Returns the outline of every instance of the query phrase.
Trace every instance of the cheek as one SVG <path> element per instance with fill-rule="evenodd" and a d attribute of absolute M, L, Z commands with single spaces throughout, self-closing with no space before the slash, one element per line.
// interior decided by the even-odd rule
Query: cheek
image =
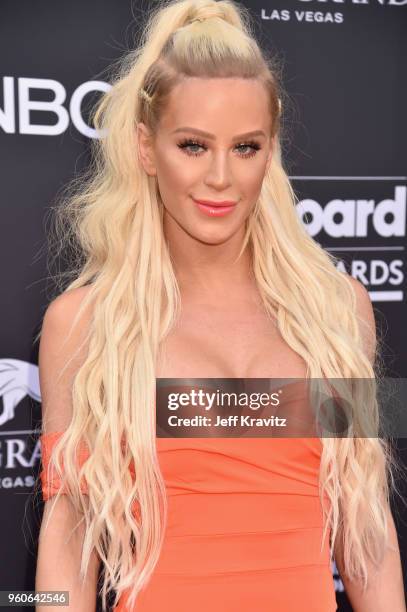
<path fill-rule="evenodd" d="M 157 170 L 159 186 L 163 198 L 167 197 L 167 201 L 173 200 L 175 195 L 188 195 L 191 187 L 193 187 L 200 175 L 198 165 L 191 163 L 191 160 L 185 155 L 181 156 L 179 152 L 172 149 L 170 153 L 161 155 L 157 161 Z"/>
<path fill-rule="evenodd" d="M 264 178 L 266 166 L 265 163 L 253 165 L 248 163 L 248 167 L 240 167 L 240 171 L 237 175 L 237 183 L 241 188 L 241 193 L 248 199 L 256 198 L 260 192 Z"/>

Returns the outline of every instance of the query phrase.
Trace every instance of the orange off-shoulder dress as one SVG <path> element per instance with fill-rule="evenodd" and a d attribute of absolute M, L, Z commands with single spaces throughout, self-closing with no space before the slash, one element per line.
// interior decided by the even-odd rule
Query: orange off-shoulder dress
<path fill-rule="evenodd" d="M 334 586 L 329 557 L 328 535 L 322 548 L 323 516 L 318 490 L 318 477 L 322 444 L 319 438 L 157 438 L 157 451 L 168 495 L 168 522 L 161 555 L 150 581 L 137 597 L 134 612 L 263 612 L 333 612 L 337 610 Z M 43 469 L 40 474 L 44 501 L 54 495 L 60 486 L 54 475 L 48 482 L 46 471 L 53 445 L 62 432 L 54 432 L 41 435 Z M 127 590 L 115 608 L 116 612 L 126 611 Z M 79 461 L 86 461 L 87 452 L 82 448 Z"/>

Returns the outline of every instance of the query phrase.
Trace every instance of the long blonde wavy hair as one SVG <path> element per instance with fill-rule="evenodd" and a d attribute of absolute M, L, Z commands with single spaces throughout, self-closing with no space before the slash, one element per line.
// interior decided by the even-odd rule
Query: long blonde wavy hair
<path fill-rule="evenodd" d="M 356 311 L 355 293 L 347 277 L 336 268 L 337 261 L 309 236 L 296 211 L 297 199 L 281 160 L 279 99 L 284 99 L 276 67 L 256 43 L 248 10 L 230 0 L 174 0 L 162 2 L 149 14 L 138 47 L 120 58 L 110 89 L 101 98 L 92 117 L 101 137 L 92 141 L 93 155 L 89 168 L 56 208 L 57 244 L 69 245 L 76 258 L 66 290 L 90 286 L 74 324 L 88 304 L 94 304 L 87 357 L 75 378 L 72 391 L 73 419 L 55 448 L 52 458 L 86 524 L 80 572 L 85 577 L 92 550 L 96 550 L 103 564 L 103 610 L 110 592 L 116 592 L 115 606 L 124 589 L 131 589 L 130 605 L 134 605 L 138 592 L 148 581 L 159 558 L 166 522 L 167 507 L 165 485 L 157 460 L 155 430 L 155 366 L 160 344 L 180 314 L 180 293 L 163 232 L 163 207 L 154 177 L 148 176 L 139 161 L 135 125 L 141 120 L 155 133 L 171 89 L 186 77 L 237 77 L 261 80 L 268 93 L 276 148 L 258 199 L 249 218 L 241 253 L 249 245 L 252 253 L 254 275 L 267 312 L 276 319 L 283 339 L 306 361 L 309 378 L 375 378 L 376 373 L 364 351 Z M 390 446 L 378 437 L 354 437 L 346 438 L 324 438 L 320 468 L 320 493 L 329 497 L 331 507 L 324 518 L 331 531 L 331 555 L 336 541 L 342 537 L 346 572 L 350 579 L 361 578 L 366 586 L 368 560 L 380 563 L 388 541 L 387 517 L 393 461 Z M 74 449 L 84 440 L 90 450 L 90 457 L 79 472 Z M 377 422 L 377 401 L 364 402 L 373 423 Z M 88 495 L 83 494 L 78 485 L 82 475 L 88 483 Z M 133 461 L 136 468 L 135 480 L 128 470 Z M 142 87 L 148 95 L 138 95 Z"/>

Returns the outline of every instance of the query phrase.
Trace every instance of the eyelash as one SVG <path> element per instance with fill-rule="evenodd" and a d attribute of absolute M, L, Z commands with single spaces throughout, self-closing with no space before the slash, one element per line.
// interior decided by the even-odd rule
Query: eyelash
<path fill-rule="evenodd" d="M 178 144 L 179 148 L 185 151 L 186 154 L 192 156 L 198 156 L 202 153 L 198 152 L 194 153 L 188 150 L 188 146 L 199 146 L 205 149 L 205 145 L 203 143 L 196 140 L 189 139 L 185 139 Z M 239 147 L 252 147 L 252 152 L 248 154 L 238 154 L 244 158 L 248 158 L 252 157 L 256 155 L 257 151 L 261 149 L 260 145 L 254 141 L 250 141 L 236 145 Z"/>

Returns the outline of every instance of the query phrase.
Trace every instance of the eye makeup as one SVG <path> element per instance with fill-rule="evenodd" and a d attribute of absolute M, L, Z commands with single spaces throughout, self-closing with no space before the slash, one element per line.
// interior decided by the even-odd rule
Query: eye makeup
<path fill-rule="evenodd" d="M 192 151 L 189 147 L 200 147 L 206 150 L 207 148 L 205 144 L 196 139 L 185 138 L 176 145 L 188 155 L 193 156 L 198 156 L 202 154 L 202 152 Z M 254 156 L 261 147 L 259 143 L 255 141 L 249 141 L 236 145 L 236 148 L 250 148 L 252 149 L 250 153 L 239 153 L 239 156 L 243 158 L 249 158 Z"/>

